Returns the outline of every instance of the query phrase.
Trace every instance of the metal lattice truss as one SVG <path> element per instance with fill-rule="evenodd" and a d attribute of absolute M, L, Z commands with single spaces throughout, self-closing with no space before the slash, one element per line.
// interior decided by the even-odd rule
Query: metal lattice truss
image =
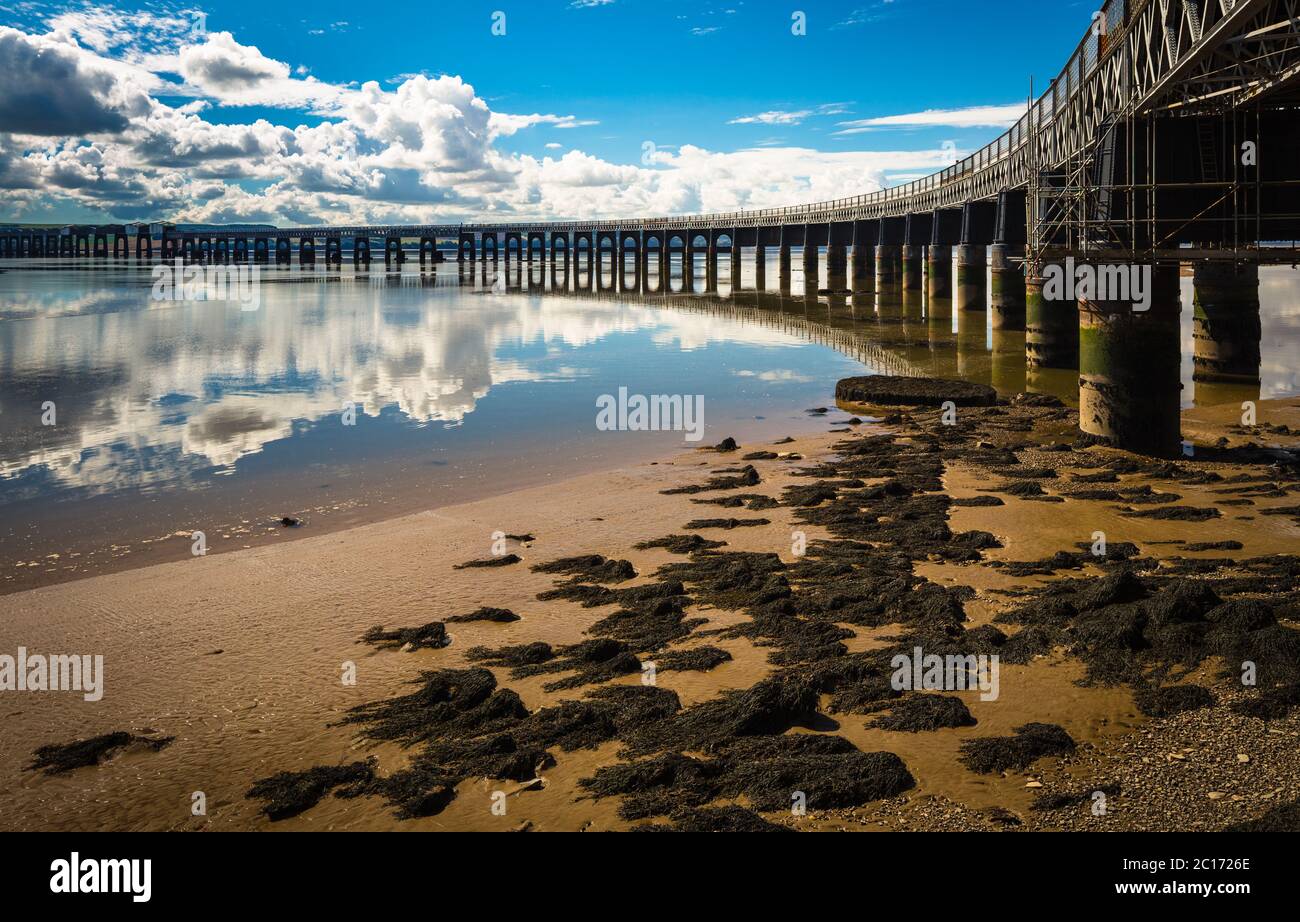
<path fill-rule="evenodd" d="M 1130 138 L 1135 131 L 1150 130 L 1150 118 L 1177 115 L 1221 115 L 1253 107 L 1270 98 L 1281 103 L 1295 87 L 1300 71 L 1300 0 L 1128 0 L 1129 9 L 1120 14 L 1124 3 L 1109 3 L 1101 15 L 1097 47 L 1101 62 L 1080 82 L 1080 92 L 1065 88 L 1065 105 L 1051 105 L 1062 92 L 1059 78 L 1031 115 L 1034 158 L 1029 182 L 1031 255 L 1041 254 L 1045 241 L 1067 241 L 1066 249 L 1105 249 L 1121 245 L 1109 215 L 1113 190 L 1109 181 L 1116 126 L 1123 124 Z M 1234 183 L 1222 182 L 1219 200 L 1236 202 Z M 1150 235 L 1153 249 L 1160 248 L 1162 236 L 1153 224 Z M 1067 80 L 1075 75 L 1074 65 L 1065 72 Z"/>

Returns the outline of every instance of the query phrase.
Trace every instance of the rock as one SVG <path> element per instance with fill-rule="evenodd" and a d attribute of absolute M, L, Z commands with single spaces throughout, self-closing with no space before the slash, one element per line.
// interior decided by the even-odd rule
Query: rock
<path fill-rule="evenodd" d="M 1026 783 L 1025 787 L 1031 789 L 1035 789 L 1042 788 L 1043 786 L 1042 782 L 1036 781 L 1031 781 Z"/>
<path fill-rule="evenodd" d="M 1208 793 L 1207 796 L 1210 800 L 1215 801 L 1223 799 L 1227 795 L 1222 792 L 1214 791 Z"/>
<path fill-rule="evenodd" d="M 844 378 L 836 384 L 836 399 L 840 401 L 880 405 L 939 406 L 949 401 L 958 406 L 994 406 L 997 400 L 997 391 L 990 386 L 965 381 L 931 378 L 879 375 Z"/>
<path fill-rule="evenodd" d="M 1251 761 L 1250 755 L 1242 753 L 1237 755 L 1237 759 L 1238 763 L 1245 764 Z"/>

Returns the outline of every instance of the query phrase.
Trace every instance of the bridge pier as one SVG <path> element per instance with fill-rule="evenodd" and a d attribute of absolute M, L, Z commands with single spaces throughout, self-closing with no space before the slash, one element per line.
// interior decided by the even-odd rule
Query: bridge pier
<path fill-rule="evenodd" d="M 1196 265 L 1194 272 L 1194 378 L 1195 382 L 1260 385 L 1261 329 L 1258 265 L 1208 262 Z"/>
<path fill-rule="evenodd" d="M 314 238 L 304 237 L 300 239 L 299 250 L 299 262 L 300 266 L 307 265 L 315 266 L 315 242 Z"/>
<path fill-rule="evenodd" d="M 939 298 L 950 299 L 952 291 L 952 248 L 948 246 L 931 245 L 927 249 L 926 269 L 927 273 L 927 291 L 929 298 L 934 299 Z"/>
<path fill-rule="evenodd" d="M 1044 265 L 1039 272 L 1026 280 L 1026 363 L 1031 368 L 1077 369 L 1079 360 L 1079 327 L 1077 306 L 1073 300 L 1051 300 L 1045 294 L 1046 280 L 1041 276 L 1048 266 Z"/>
<path fill-rule="evenodd" d="M 536 242 L 540 260 L 545 262 L 546 256 L 546 237 L 544 232 L 529 232 L 527 239 L 527 262 L 532 263 L 534 255 L 534 245 Z"/>
<path fill-rule="evenodd" d="M 957 249 L 956 288 L 956 310 L 961 311 L 984 311 L 987 306 L 987 253 L 985 245 L 959 245 Z"/>
<path fill-rule="evenodd" d="M 354 259 L 353 257 L 354 270 L 362 265 L 368 269 L 371 261 L 371 256 L 370 241 L 368 237 L 356 237 L 354 240 Z M 277 248 L 277 258 L 278 256 L 278 246 Z"/>
<path fill-rule="evenodd" d="M 732 229 L 730 234 L 731 246 L 729 254 L 729 283 L 733 292 L 741 290 L 742 272 L 742 248 L 739 242 L 736 230 Z"/>
<path fill-rule="evenodd" d="M 901 264 L 902 250 L 901 246 L 880 244 L 875 247 L 875 270 L 877 289 L 893 285 L 897 283 Z"/>
<path fill-rule="evenodd" d="M 281 237 L 275 239 L 275 260 L 277 265 L 288 265 L 291 261 L 291 244 L 288 238 Z M 187 241 L 187 243 L 192 243 L 192 241 Z"/>
<path fill-rule="evenodd" d="M 760 238 L 760 242 L 756 245 L 755 250 L 754 264 L 755 270 L 755 289 L 759 292 L 763 292 L 766 288 L 766 249 Z"/>
<path fill-rule="evenodd" d="M 1024 257 L 1024 247 L 1000 244 L 994 244 L 990 250 L 990 297 L 993 330 L 1025 330 L 1026 318 L 1026 295 L 1027 291 L 1023 269 L 1011 259 Z"/>
<path fill-rule="evenodd" d="M 902 286 L 905 291 L 918 291 L 922 289 L 922 247 L 917 245 L 904 245 L 901 249 L 902 273 Z"/>
<path fill-rule="evenodd" d="M 848 251 L 845 245 L 832 243 L 827 246 L 826 258 L 827 268 L 827 289 L 834 294 L 845 293 L 848 289 Z"/>
<path fill-rule="evenodd" d="M 1131 451 L 1160 456 L 1177 455 L 1181 439 L 1180 416 L 1180 390 L 1179 273 L 1177 265 L 1153 266 L 1149 310 L 1135 312 L 1132 301 L 1079 300 L 1080 429 L 1101 442 Z"/>
<path fill-rule="evenodd" d="M 778 276 L 779 290 L 783 293 L 787 293 L 791 290 L 792 270 L 792 257 L 791 246 L 783 241 L 778 250 Z"/>
<path fill-rule="evenodd" d="M 341 266 L 342 260 L 342 243 L 341 238 L 334 236 L 325 238 L 325 259 L 327 267 L 332 264 Z"/>

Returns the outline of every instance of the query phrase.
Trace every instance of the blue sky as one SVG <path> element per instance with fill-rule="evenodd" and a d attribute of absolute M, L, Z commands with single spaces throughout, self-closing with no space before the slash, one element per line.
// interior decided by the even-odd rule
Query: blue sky
<path fill-rule="evenodd" d="M 469 218 L 481 213 L 585 216 L 600 213 L 765 207 L 864 191 L 933 171 L 950 152 L 967 153 L 996 136 L 1034 77 L 1041 87 L 1061 67 L 1088 26 L 1092 5 L 1003 0 L 985 12 L 951 0 L 692 2 L 688 0 L 547 0 L 367 5 L 325 0 L 306 5 L 241 2 L 205 12 L 187 4 L 21 4 L 1 17 L 0 71 L 66 56 L 81 87 L 98 76 L 112 112 L 91 101 L 54 119 L 0 102 L 0 220 L 185 217 L 201 220 L 271 219 L 289 223 L 343 216 L 389 219 Z M 48 91 L 59 96 L 58 73 L 50 73 Z M 795 35 L 795 12 L 804 16 L 805 34 Z"/>

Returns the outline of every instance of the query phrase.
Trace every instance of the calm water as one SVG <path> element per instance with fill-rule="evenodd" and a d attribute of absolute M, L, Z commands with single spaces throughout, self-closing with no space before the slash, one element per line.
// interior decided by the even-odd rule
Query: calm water
<path fill-rule="evenodd" d="M 729 435 L 758 441 L 829 426 L 804 410 L 831 404 L 837 379 L 867 371 L 955 376 L 991 383 L 1009 395 L 1030 388 L 1076 399 L 1076 374 L 1026 375 L 1023 334 L 993 334 L 981 313 L 957 315 L 910 293 L 833 299 L 754 292 L 750 261 L 734 293 L 723 261 L 717 293 L 707 293 L 702 263 L 697 266 L 693 295 L 577 290 L 548 266 L 505 276 L 459 273 L 454 262 L 423 273 L 415 262 L 399 272 L 263 267 L 260 309 L 250 312 L 226 302 L 161 302 L 151 299 L 148 270 L 110 264 L 0 263 L 0 555 L 0 592 L 109 568 L 183 556 L 191 529 L 204 529 L 214 550 L 234 549 L 283 534 L 273 523 L 283 514 L 305 518 L 304 534 L 453 502 L 662 454 L 686 445 L 680 432 L 602 432 L 596 428 L 596 398 L 625 386 L 630 393 L 704 395 L 705 445 Z M 1300 277 L 1292 270 L 1263 271 L 1264 360 L 1260 390 L 1195 388 L 1191 380 L 1191 280 L 1184 279 L 1185 403 L 1296 395 L 1300 324 Z M 56 426 L 41 424 L 46 401 L 55 406 Z M 355 426 L 343 425 L 347 405 L 355 406 Z M 778 280 L 775 262 L 765 272 L 769 287 Z M 792 290 L 806 291 L 797 270 Z"/>

